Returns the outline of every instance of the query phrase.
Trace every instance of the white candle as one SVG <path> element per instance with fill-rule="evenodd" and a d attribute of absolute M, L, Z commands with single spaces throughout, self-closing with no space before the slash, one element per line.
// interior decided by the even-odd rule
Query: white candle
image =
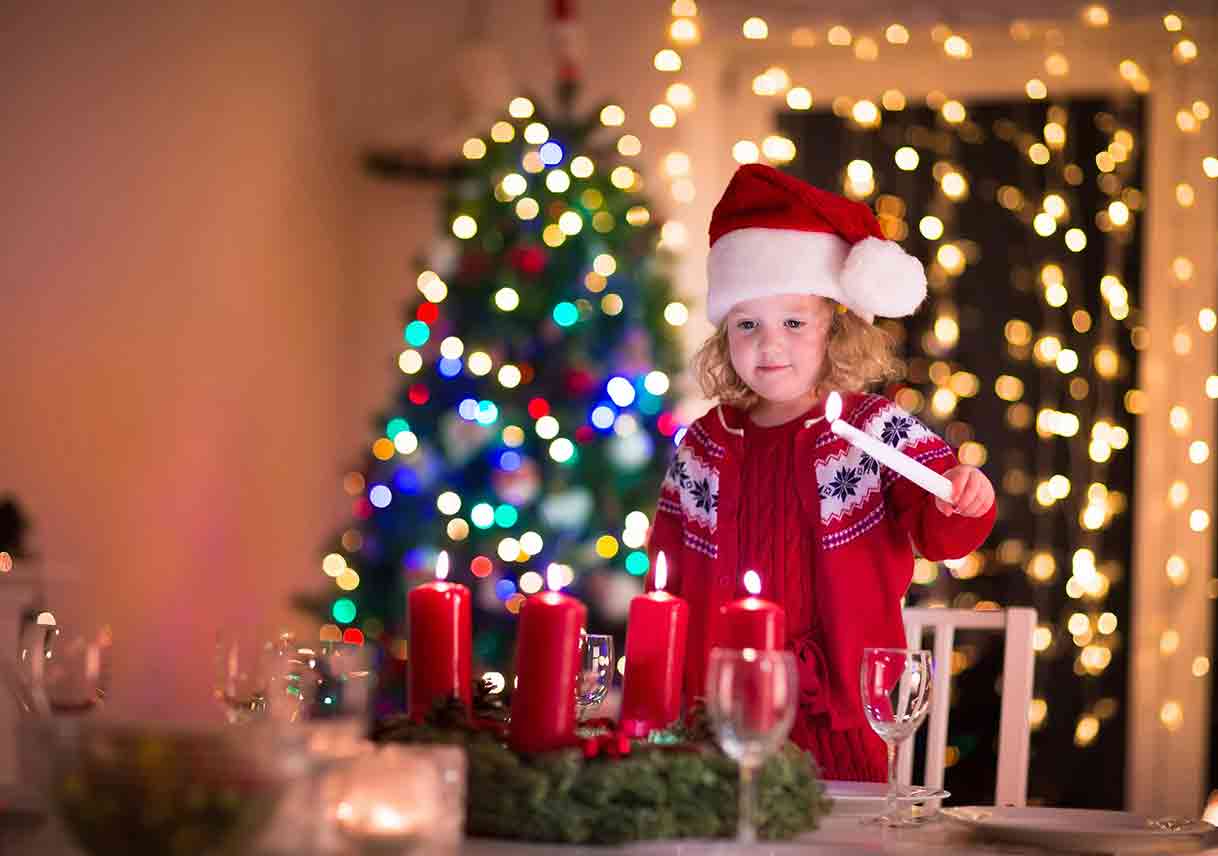
<path fill-rule="evenodd" d="M 830 430 L 869 455 L 877 461 L 917 484 L 930 493 L 947 502 L 952 502 L 952 484 L 947 478 L 878 439 L 841 420 L 842 406 L 841 396 L 836 392 L 831 392 L 825 402 L 825 416 L 830 425 Z"/>

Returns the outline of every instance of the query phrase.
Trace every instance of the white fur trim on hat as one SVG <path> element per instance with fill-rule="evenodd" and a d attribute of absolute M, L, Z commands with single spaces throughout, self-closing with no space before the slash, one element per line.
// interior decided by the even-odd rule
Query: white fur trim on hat
<path fill-rule="evenodd" d="M 869 236 L 852 246 L 836 234 L 785 229 L 747 228 L 724 233 L 711 248 L 708 259 L 707 316 L 716 327 L 736 303 L 755 298 L 785 294 L 804 294 L 821 296 L 837 301 L 871 324 L 876 316 L 895 318 L 912 314 L 925 298 L 927 281 L 921 261 L 907 254 L 897 243 Z"/>
<path fill-rule="evenodd" d="M 708 258 L 708 280 L 707 313 L 710 321 L 717 326 L 736 303 L 755 298 L 785 294 L 806 294 L 823 296 L 850 305 L 838 283 L 849 247 L 846 241 L 832 233 L 763 228 L 746 228 L 731 231 L 721 236 L 711 247 Z"/>

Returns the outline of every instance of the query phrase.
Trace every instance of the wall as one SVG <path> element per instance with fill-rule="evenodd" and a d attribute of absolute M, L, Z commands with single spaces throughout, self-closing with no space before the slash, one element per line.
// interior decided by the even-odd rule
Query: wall
<path fill-rule="evenodd" d="M 355 174 L 341 119 L 334 60 L 353 55 L 354 34 L 322 4 L 282 6 L 149 4 L 127 15 L 83 2 L 10 13 L 0 38 L 0 70 L 7 81 L 0 169 L 7 199 L 2 211 L 0 389 L 5 413 L 0 446 L 0 489 L 15 491 L 36 523 L 35 541 L 67 611 L 113 622 L 116 642 L 113 706 L 122 713 L 196 718 L 209 712 L 211 634 L 225 624 L 289 621 L 286 593 L 310 581 L 317 540 L 336 516 L 333 491 L 343 353 L 342 286 L 351 276 L 349 187 Z"/>

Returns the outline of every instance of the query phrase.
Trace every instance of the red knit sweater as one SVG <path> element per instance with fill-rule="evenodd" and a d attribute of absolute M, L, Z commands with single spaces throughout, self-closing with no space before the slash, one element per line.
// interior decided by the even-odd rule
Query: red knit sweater
<path fill-rule="evenodd" d="M 861 708 L 858 673 L 864 646 L 906 647 L 900 604 L 912 577 L 914 550 L 930 560 L 958 558 L 979 547 L 993 527 L 995 507 L 979 518 L 941 515 L 932 495 L 878 463 L 828 430 L 819 404 L 801 418 L 789 457 L 768 450 L 774 474 L 798 500 L 796 509 L 765 511 L 742 499 L 746 473 L 747 435 L 746 418 L 742 411 L 720 404 L 689 427 L 665 477 L 649 542 L 651 556 L 663 549 L 669 562 L 669 590 L 688 600 L 690 612 L 685 679 L 686 698 L 703 695 L 707 663 L 719 607 L 738 596 L 739 581 L 751 562 L 766 561 L 783 566 L 758 569 L 769 583 L 765 593 L 789 611 L 787 646 L 796 652 L 801 674 L 801 715 L 834 730 L 867 727 Z M 952 448 L 920 422 L 880 395 L 845 395 L 843 418 L 939 472 L 958 464 Z M 768 548 L 757 541 L 754 515 L 773 513 L 773 526 L 784 534 Z M 756 461 L 749 461 L 749 479 L 756 491 Z M 804 530 L 790 528 L 800 513 Z M 741 538 L 742 524 L 754 534 Z"/>

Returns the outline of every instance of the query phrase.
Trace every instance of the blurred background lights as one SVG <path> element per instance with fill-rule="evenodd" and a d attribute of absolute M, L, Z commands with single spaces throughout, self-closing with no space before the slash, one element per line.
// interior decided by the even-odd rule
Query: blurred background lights
<path fill-rule="evenodd" d="M 688 321 L 689 313 L 687 307 L 683 304 L 678 302 L 674 302 L 667 305 L 664 311 L 665 320 L 672 326 L 682 326 Z"/>
<path fill-rule="evenodd" d="M 374 485 L 369 492 L 369 500 L 376 508 L 385 508 L 389 506 L 392 500 L 392 492 L 386 485 Z"/>
<path fill-rule="evenodd" d="M 634 402 L 636 395 L 633 384 L 626 377 L 616 376 L 609 380 L 607 387 L 607 391 L 611 399 L 620 407 L 626 407 Z"/>
<path fill-rule="evenodd" d="M 624 110 L 619 106 L 615 104 L 610 104 L 601 109 L 600 120 L 602 124 L 608 127 L 616 127 L 624 124 L 625 118 Z"/>
<path fill-rule="evenodd" d="M 809 110 L 813 105 L 813 97 L 811 91 L 804 87 L 793 87 L 786 93 L 786 98 L 788 107 L 793 110 Z"/>
<path fill-rule="evenodd" d="M 692 88 L 687 84 L 679 82 L 670 85 L 666 90 L 665 97 L 669 104 L 676 109 L 687 109 L 693 107 L 695 103 L 695 97 Z"/>
<path fill-rule="evenodd" d="M 917 150 L 909 146 L 905 146 L 898 149 L 895 153 L 894 158 L 895 162 L 899 168 L 905 171 L 911 171 L 917 169 L 920 159 Z"/>
<path fill-rule="evenodd" d="M 741 140 L 733 145 L 732 152 L 733 159 L 742 164 L 758 162 L 760 155 L 760 150 L 756 143 L 749 140 Z"/>
<path fill-rule="evenodd" d="M 743 22 L 742 29 L 742 33 L 746 39 L 755 40 L 762 40 L 767 38 L 769 34 L 769 30 L 768 25 L 765 20 L 759 17 L 750 17 Z"/>
<path fill-rule="evenodd" d="M 675 72 L 680 70 L 682 66 L 682 61 L 680 56 L 675 50 L 669 49 L 663 49 L 656 54 L 653 61 L 654 67 L 658 70 L 664 72 Z"/>
<path fill-rule="evenodd" d="M 645 389 L 651 394 L 657 396 L 665 395 L 669 388 L 669 377 L 661 371 L 656 370 L 649 373 L 646 377 L 644 383 Z"/>
<path fill-rule="evenodd" d="M 543 124 L 538 122 L 534 122 L 527 125 L 524 131 L 524 137 L 526 141 L 534 145 L 539 145 L 545 142 L 549 139 L 549 129 Z"/>
<path fill-rule="evenodd" d="M 336 553 L 332 553 L 324 556 L 322 565 L 324 573 L 329 576 L 336 577 L 347 568 L 347 564 L 346 559 L 341 555 Z"/>
<path fill-rule="evenodd" d="M 455 218 L 452 224 L 452 232 L 457 238 L 464 239 L 472 238 L 477 232 L 477 223 L 472 216 L 462 214 Z"/>

